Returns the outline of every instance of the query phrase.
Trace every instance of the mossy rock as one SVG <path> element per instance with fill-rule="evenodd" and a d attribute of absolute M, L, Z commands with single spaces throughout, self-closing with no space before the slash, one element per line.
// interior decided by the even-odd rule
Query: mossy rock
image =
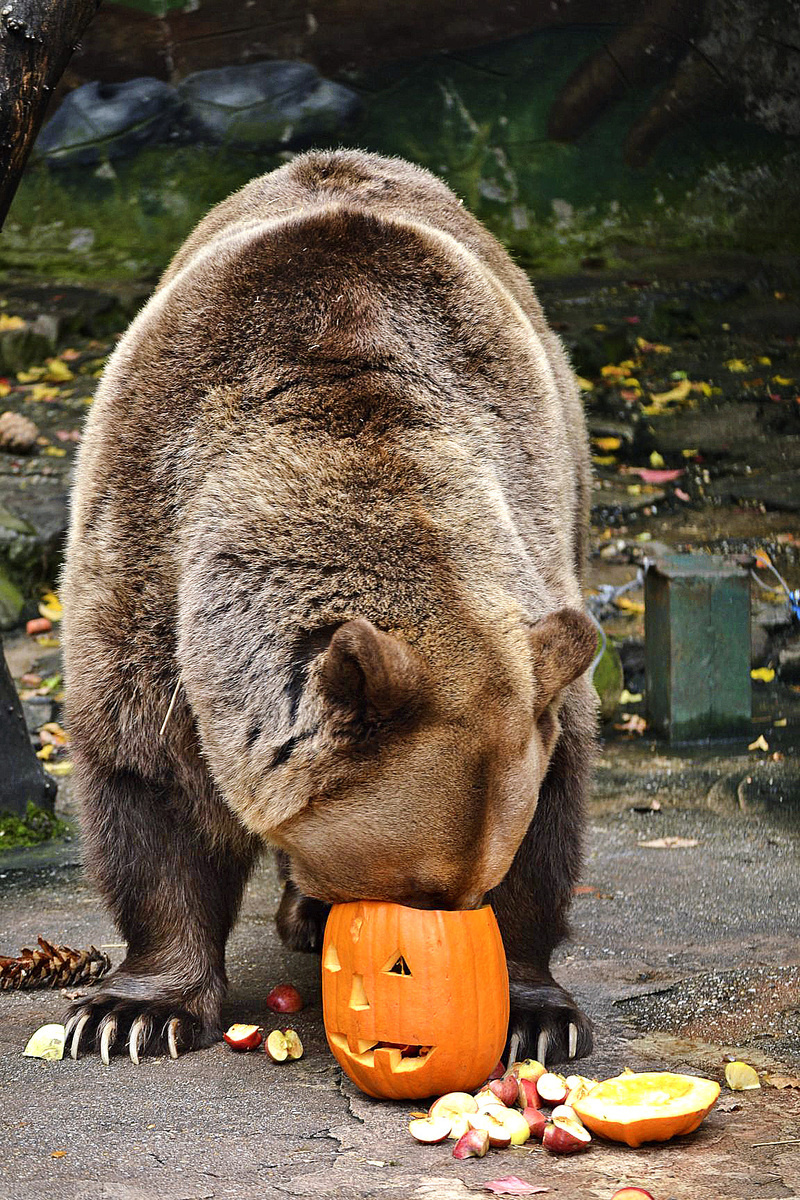
<path fill-rule="evenodd" d="M 0 565 L 0 630 L 9 630 L 15 627 L 21 619 L 23 613 L 25 601 L 20 591 Z"/>
<path fill-rule="evenodd" d="M 602 721 L 608 721 L 614 716 L 624 685 L 624 674 L 620 656 L 616 648 L 611 641 L 607 640 L 606 647 L 594 671 L 593 682 L 600 700 L 600 716 Z"/>

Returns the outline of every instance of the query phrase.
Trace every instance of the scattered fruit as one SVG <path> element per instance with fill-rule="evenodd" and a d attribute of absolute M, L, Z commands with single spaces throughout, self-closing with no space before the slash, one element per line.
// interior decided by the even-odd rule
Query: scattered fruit
<path fill-rule="evenodd" d="M 521 1078 L 518 1082 L 518 1091 L 517 1102 L 523 1109 L 530 1107 L 539 1108 L 541 1103 L 536 1082 L 529 1078 Z"/>
<path fill-rule="evenodd" d="M 512 1106 L 517 1102 L 519 1094 L 519 1083 L 516 1078 L 509 1076 L 496 1080 L 491 1080 L 488 1084 L 488 1090 L 503 1104 L 507 1106 Z"/>
<path fill-rule="evenodd" d="M 263 1039 L 262 1031 L 259 1026 L 246 1024 L 234 1024 L 223 1034 L 225 1042 L 235 1050 L 244 1051 L 255 1049 L 260 1046 Z"/>
<path fill-rule="evenodd" d="M 489 1135 L 485 1130 L 471 1128 L 460 1137 L 453 1150 L 453 1157 L 459 1159 L 471 1157 L 484 1157 L 489 1149 L 490 1141 Z"/>
<path fill-rule="evenodd" d="M 655 1200 L 650 1192 L 638 1187 L 624 1187 L 615 1193 L 611 1200 Z"/>
<path fill-rule="evenodd" d="M 467 1119 L 472 1129 L 487 1132 L 490 1146 L 497 1148 L 507 1148 L 511 1142 L 511 1132 L 495 1113 L 484 1111 L 469 1115 Z"/>
<path fill-rule="evenodd" d="M 24 1056 L 41 1058 L 47 1060 L 61 1060 L 63 1056 L 65 1043 L 65 1026 L 58 1024 L 46 1024 L 35 1031 L 22 1052 Z"/>
<path fill-rule="evenodd" d="M 265 1043 L 265 1052 L 276 1062 L 281 1062 L 287 1059 L 296 1060 L 303 1056 L 303 1045 L 295 1030 L 290 1029 L 284 1030 L 274 1030 L 267 1037 Z"/>
<path fill-rule="evenodd" d="M 487 1086 L 476 1092 L 474 1098 L 476 1102 L 478 1110 L 482 1111 L 489 1107 L 493 1107 L 499 1105 L 503 1105 L 503 1101 Z"/>
<path fill-rule="evenodd" d="M 695 1130 L 716 1102 L 720 1089 L 716 1082 L 696 1077 L 666 1072 L 626 1073 L 598 1084 L 583 1098 L 575 1101 L 573 1106 L 578 1116 L 591 1131 L 609 1139 L 637 1147 L 646 1141 L 663 1141 Z"/>
<path fill-rule="evenodd" d="M 450 1136 L 451 1128 L 451 1122 L 445 1117 L 429 1117 L 413 1119 L 409 1124 L 408 1129 L 412 1136 L 419 1142 L 425 1144 L 434 1144 L 442 1142 Z"/>
<path fill-rule="evenodd" d="M 531 1137 L 541 1141 L 543 1137 L 545 1128 L 549 1122 L 547 1117 L 540 1109 L 533 1107 L 528 1107 L 523 1110 L 523 1115 L 529 1126 Z"/>
<path fill-rule="evenodd" d="M 527 1059 L 528 1060 L 516 1061 L 510 1066 L 507 1073 L 515 1076 L 519 1079 L 529 1079 L 535 1082 L 544 1074 L 547 1073 L 545 1066 L 537 1060 Z"/>
<path fill-rule="evenodd" d="M 431 1105 L 428 1115 L 432 1118 L 446 1118 L 452 1121 L 455 1118 L 464 1114 L 474 1113 L 478 1111 L 478 1104 L 475 1097 L 465 1092 L 450 1092 L 440 1097 Z"/>
<path fill-rule="evenodd" d="M 496 1079 L 502 1078 L 505 1074 L 505 1067 L 501 1058 L 489 1076 L 487 1082 Z"/>
<path fill-rule="evenodd" d="M 570 1106 L 566 1104 L 562 1104 L 554 1107 L 551 1113 L 551 1120 L 555 1120 L 561 1118 L 565 1118 L 569 1120 L 581 1122 L 574 1109 Z"/>
<path fill-rule="evenodd" d="M 569 1090 L 563 1077 L 552 1072 L 544 1072 L 536 1081 L 537 1091 L 542 1101 L 547 1104 L 554 1105 L 564 1104 Z"/>
<path fill-rule="evenodd" d="M 509 1108 L 497 1104 L 494 1108 L 489 1107 L 484 1110 L 484 1114 L 494 1117 L 509 1134 L 510 1143 L 514 1145 L 524 1144 L 530 1137 L 530 1126 L 521 1112 L 514 1108 Z"/>
<path fill-rule="evenodd" d="M 301 1011 L 304 1006 L 304 1001 L 295 987 L 290 984 L 281 984 L 273 988 L 266 999 L 266 1006 L 274 1012 L 285 1013 L 293 1013 Z"/>
<path fill-rule="evenodd" d="M 542 1139 L 544 1148 L 555 1154 L 570 1154 L 587 1148 L 591 1141 L 591 1136 L 588 1130 L 579 1122 L 564 1117 L 547 1124 Z"/>
<path fill-rule="evenodd" d="M 742 1061 L 736 1061 L 725 1064 L 725 1079 L 729 1088 L 734 1091 L 757 1089 L 761 1087 L 759 1076 L 753 1067 Z"/>

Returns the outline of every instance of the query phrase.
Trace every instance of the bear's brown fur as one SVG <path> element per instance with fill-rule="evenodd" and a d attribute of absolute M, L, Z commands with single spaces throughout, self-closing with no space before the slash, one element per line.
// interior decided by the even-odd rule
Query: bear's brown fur
<path fill-rule="evenodd" d="M 590 1048 L 590 1025 L 548 973 L 579 864 L 580 810 L 593 741 L 594 703 L 586 672 L 597 641 L 580 597 L 589 477 L 586 433 L 573 374 L 524 274 L 442 183 L 408 163 L 355 152 L 312 152 L 253 182 L 213 210 L 191 235 L 112 357 L 92 409 L 80 454 L 64 580 L 67 701 L 89 865 L 129 944 L 126 961 L 72 1016 L 73 1043 L 96 1031 L 104 1049 L 132 1032 L 133 1057 L 173 1017 L 170 1038 L 204 1044 L 218 1035 L 226 942 L 249 870 L 263 842 L 279 848 L 285 888 L 278 928 L 293 946 L 317 947 L 328 903 L 353 898 L 382 898 L 428 907 L 476 906 L 490 892 L 510 959 L 515 1047 L 557 1058 Z"/>

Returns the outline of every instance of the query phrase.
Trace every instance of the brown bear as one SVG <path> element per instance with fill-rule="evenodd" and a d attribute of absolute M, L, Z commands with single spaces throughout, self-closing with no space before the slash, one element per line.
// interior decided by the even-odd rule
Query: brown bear
<path fill-rule="evenodd" d="M 251 183 L 211 211 L 184 244 L 109 362 L 88 421 L 78 464 L 63 585 L 67 712 L 82 810 L 87 864 L 128 943 L 126 960 L 68 1018 L 71 1052 L 92 1042 L 104 1056 L 126 1044 L 134 1063 L 144 1051 L 207 1045 L 220 1035 L 225 947 L 249 872 L 264 844 L 277 848 L 285 887 L 277 927 L 290 947 L 318 950 L 329 904 L 364 897 L 438 908 L 494 905 L 510 963 L 512 1053 L 556 1061 L 589 1052 L 591 1024 L 549 973 L 550 953 L 566 932 L 566 910 L 579 867 L 581 808 L 591 761 L 596 707 L 587 672 L 597 641 L 581 595 L 589 487 L 587 437 L 575 380 L 524 274 L 442 182 L 404 161 L 343 151 L 307 153 Z"/>

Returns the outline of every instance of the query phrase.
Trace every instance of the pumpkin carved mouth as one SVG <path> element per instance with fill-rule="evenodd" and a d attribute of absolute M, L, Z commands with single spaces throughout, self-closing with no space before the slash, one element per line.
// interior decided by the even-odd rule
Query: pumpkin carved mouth
<path fill-rule="evenodd" d="M 402 1072 L 413 1071 L 424 1065 L 433 1051 L 435 1047 L 385 1041 L 366 1041 L 358 1039 L 356 1051 L 351 1046 L 346 1036 L 340 1033 L 328 1032 L 328 1038 L 335 1046 L 349 1057 L 367 1067 L 374 1068 L 378 1056 L 378 1062 L 382 1061 L 394 1072 Z"/>

